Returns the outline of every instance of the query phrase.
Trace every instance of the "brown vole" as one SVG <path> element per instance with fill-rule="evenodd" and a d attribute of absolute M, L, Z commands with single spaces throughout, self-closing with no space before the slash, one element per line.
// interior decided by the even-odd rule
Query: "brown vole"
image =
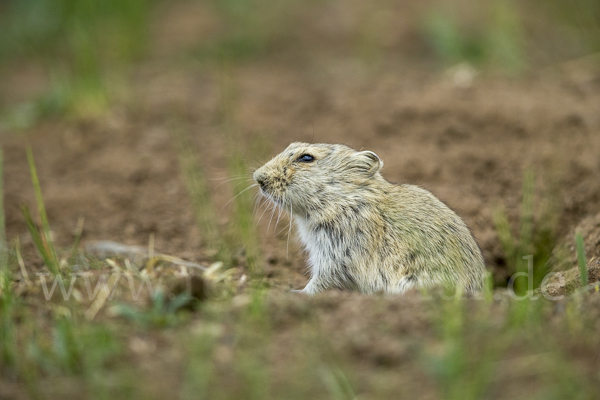
<path fill-rule="evenodd" d="M 312 295 L 328 289 L 356 290 L 365 293 L 401 293 L 411 288 L 421 288 L 436 285 L 450 285 L 468 293 L 484 290 L 487 275 L 480 249 L 463 221 L 455 213 L 428 191 L 412 184 L 395 185 L 385 180 L 380 173 L 383 163 L 376 154 L 370 151 L 356 151 L 344 145 L 324 144 L 292 143 L 289 147 L 257 170 L 253 176 L 260 186 L 261 193 L 291 215 L 295 221 L 301 241 L 308 252 L 311 278 L 302 292 Z"/>

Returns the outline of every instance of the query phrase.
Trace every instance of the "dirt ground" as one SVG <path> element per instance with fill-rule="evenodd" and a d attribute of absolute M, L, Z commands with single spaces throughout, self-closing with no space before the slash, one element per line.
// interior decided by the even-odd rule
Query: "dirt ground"
<path fill-rule="evenodd" d="M 505 204 L 513 221 L 517 221 L 524 170 L 532 167 L 538 178 L 538 194 L 541 198 L 545 180 L 560 178 L 561 237 L 572 246 L 574 229 L 583 221 L 595 219 L 600 211 L 600 80 L 578 85 L 559 73 L 548 76 L 533 74 L 520 79 L 477 77 L 469 88 L 457 87 L 449 75 L 435 72 L 424 76 L 399 69 L 370 76 L 359 69 L 354 70 L 340 62 L 345 71 L 320 69 L 318 65 L 297 66 L 271 64 L 236 68 L 235 73 L 239 88 L 237 119 L 247 142 L 259 136 L 272 149 L 267 157 L 260 158 L 245 152 L 248 164 L 256 167 L 293 141 L 342 143 L 376 152 L 386 162 L 382 173 L 389 181 L 413 183 L 429 189 L 464 218 L 482 248 L 486 263 L 500 283 L 503 279 L 503 254 L 492 223 L 492 211 L 500 204 Z M 232 198 L 227 176 L 228 145 L 219 124 L 218 75 L 200 69 L 171 70 L 151 65 L 135 77 L 135 104 L 116 107 L 105 119 L 83 122 L 47 122 L 24 135 L 4 135 L 7 221 L 8 238 L 18 235 L 26 242 L 28 235 L 18 205 L 35 204 L 23 144 L 28 142 L 33 148 L 52 229 L 59 245 L 70 245 L 79 218 L 84 218 L 84 240 L 113 240 L 129 244 L 146 245 L 152 232 L 159 250 L 195 260 L 204 260 L 201 232 L 196 227 L 191 204 L 181 174 L 169 126 L 171 115 L 183 115 L 194 138 L 199 157 L 207 173 L 221 221 L 226 221 L 230 210 L 221 206 Z M 294 239 L 286 256 L 287 231 L 275 236 L 273 228 L 267 233 L 269 214 L 261 219 L 258 233 L 265 246 L 271 275 L 298 287 L 302 286 L 305 260 Z M 587 254 L 598 255 L 597 233 L 587 244 Z M 275 233 L 288 223 L 283 219 Z"/>

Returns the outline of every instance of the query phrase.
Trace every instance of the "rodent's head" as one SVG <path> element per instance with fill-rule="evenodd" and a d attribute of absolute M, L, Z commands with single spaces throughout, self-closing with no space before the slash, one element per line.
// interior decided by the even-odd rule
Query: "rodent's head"
<path fill-rule="evenodd" d="M 261 192 L 282 208 L 308 212 L 322 209 L 333 203 L 337 203 L 349 196 L 356 196 L 356 188 L 368 186 L 371 181 L 378 179 L 382 179 L 379 173 L 383 165 L 382 160 L 374 153 L 370 151 L 357 151 L 344 145 L 330 144 L 312 144 L 296 142 L 287 147 L 284 151 L 255 171 L 253 177 L 260 187 Z"/>

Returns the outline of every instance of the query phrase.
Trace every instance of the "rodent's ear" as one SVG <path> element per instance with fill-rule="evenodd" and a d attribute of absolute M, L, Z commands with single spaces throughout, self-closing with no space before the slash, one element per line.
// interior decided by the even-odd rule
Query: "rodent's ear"
<path fill-rule="evenodd" d="M 356 166 L 358 168 L 365 171 L 370 177 L 379 171 L 380 171 L 383 166 L 383 162 L 374 152 L 370 151 L 362 151 L 354 154 L 353 158 L 354 157 L 358 162 Z"/>

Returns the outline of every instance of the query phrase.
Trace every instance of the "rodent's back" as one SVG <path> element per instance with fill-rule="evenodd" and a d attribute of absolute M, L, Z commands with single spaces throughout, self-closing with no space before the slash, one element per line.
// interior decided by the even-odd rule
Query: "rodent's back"
<path fill-rule="evenodd" d="M 483 258 L 480 250 L 467 226 L 457 214 L 430 192 L 418 186 L 403 184 L 405 185 L 391 185 L 394 189 L 387 202 L 382 202 L 381 209 L 391 219 L 391 225 L 399 237 L 409 250 L 404 256 L 403 265 L 407 274 L 417 277 L 421 280 L 445 284 L 458 284 L 468 292 L 482 290 L 485 284 L 486 274 Z"/>

